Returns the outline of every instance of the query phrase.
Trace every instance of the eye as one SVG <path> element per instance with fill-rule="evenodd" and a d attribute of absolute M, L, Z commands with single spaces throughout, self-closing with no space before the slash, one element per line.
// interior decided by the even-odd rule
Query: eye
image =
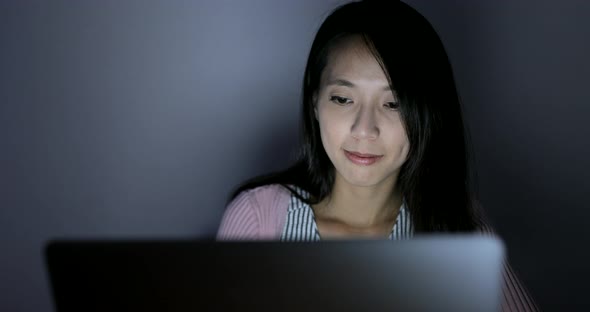
<path fill-rule="evenodd" d="M 331 96 L 329 100 L 339 105 L 344 105 L 352 103 L 352 100 L 349 99 L 344 97 L 336 96 Z"/>
<path fill-rule="evenodd" d="M 388 102 L 385 104 L 383 105 L 387 108 L 393 110 L 398 110 L 400 105 L 400 103 L 396 101 L 397 102 Z"/>

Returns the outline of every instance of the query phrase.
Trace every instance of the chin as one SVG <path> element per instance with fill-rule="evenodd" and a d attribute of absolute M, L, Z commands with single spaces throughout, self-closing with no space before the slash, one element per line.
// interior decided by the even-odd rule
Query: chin
<path fill-rule="evenodd" d="M 374 186 L 378 184 L 383 180 L 377 179 L 374 177 L 351 176 L 343 176 L 344 180 L 348 183 L 354 186 L 361 187 L 369 187 Z"/>
<path fill-rule="evenodd" d="M 358 170 L 358 168 L 346 168 L 349 170 L 342 171 L 338 173 L 343 181 L 353 186 L 362 187 L 371 187 L 379 185 L 383 183 L 389 183 L 395 174 L 394 173 L 384 174 L 388 172 L 384 172 L 383 168 L 372 168 L 378 170 Z"/>

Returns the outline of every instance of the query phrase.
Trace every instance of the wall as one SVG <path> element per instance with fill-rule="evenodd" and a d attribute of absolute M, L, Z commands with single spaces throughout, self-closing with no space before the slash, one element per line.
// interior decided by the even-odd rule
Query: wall
<path fill-rule="evenodd" d="M 340 1 L 131 1 L 28 1 L 1 1 L 0 7 L 0 311 L 50 311 L 52 304 L 41 250 L 48 239 L 63 237 L 208 237 L 215 233 L 229 190 L 244 178 L 286 166 L 295 152 L 302 71 L 313 35 L 325 15 Z M 586 307 L 581 276 L 588 274 L 589 257 L 582 250 L 589 231 L 584 228 L 588 214 L 584 196 L 588 191 L 588 123 L 590 97 L 586 91 L 589 75 L 589 5 L 583 1 L 477 1 L 437 1 L 415 0 L 410 2 L 432 22 L 447 46 L 470 127 L 479 176 L 481 200 L 507 244 L 513 264 L 542 306 L 549 311 L 559 306 Z"/>

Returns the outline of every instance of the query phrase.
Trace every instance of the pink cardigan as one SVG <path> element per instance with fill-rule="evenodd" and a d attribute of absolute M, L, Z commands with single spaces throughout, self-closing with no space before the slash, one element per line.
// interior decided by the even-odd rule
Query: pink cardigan
<path fill-rule="evenodd" d="M 291 194 L 289 190 L 280 185 L 268 185 L 245 191 L 238 195 L 227 207 L 217 234 L 217 240 L 279 240 L 285 223 Z M 506 260 L 503 277 L 504 281 L 503 290 L 502 311 L 538 311 L 536 304 L 523 286 Z M 489 232 L 486 228 L 482 232 Z"/>
<path fill-rule="evenodd" d="M 289 190 L 280 185 L 268 185 L 243 192 L 236 197 L 229 205 L 226 210 L 218 232 L 218 239 L 223 240 L 236 240 L 240 239 L 249 240 L 278 240 L 280 236 L 285 223 L 291 194 Z"/>

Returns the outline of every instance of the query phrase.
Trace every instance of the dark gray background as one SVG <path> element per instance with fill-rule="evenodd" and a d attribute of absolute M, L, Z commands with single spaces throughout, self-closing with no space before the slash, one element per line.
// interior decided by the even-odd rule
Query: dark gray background
<path fill-rule="evenodd" d="M 230 189 L 245 178 L 288 165 L 296 146 L 302 73 L 310 43 L 324 16 L 341 1 L 277 1 L 273 0 L 229 1 L 0 1 L 0 311 L 50 311 L 52 305 L 41 249 L 49 239 L 63 237 L 177 238 L 214 235 Z M 590 63 L 590 1 L 554 1 L 441 1 L 411 0 L 412 4 L 433 23 L 448 50 L 471 131 L 479 179 L 481 200 L 508 247 L 510 260 L 543 309 L 590 308 L 585 292 L 589 258 L 586 248 L 588 208 L 589 145 L 588 134 Z"/>

